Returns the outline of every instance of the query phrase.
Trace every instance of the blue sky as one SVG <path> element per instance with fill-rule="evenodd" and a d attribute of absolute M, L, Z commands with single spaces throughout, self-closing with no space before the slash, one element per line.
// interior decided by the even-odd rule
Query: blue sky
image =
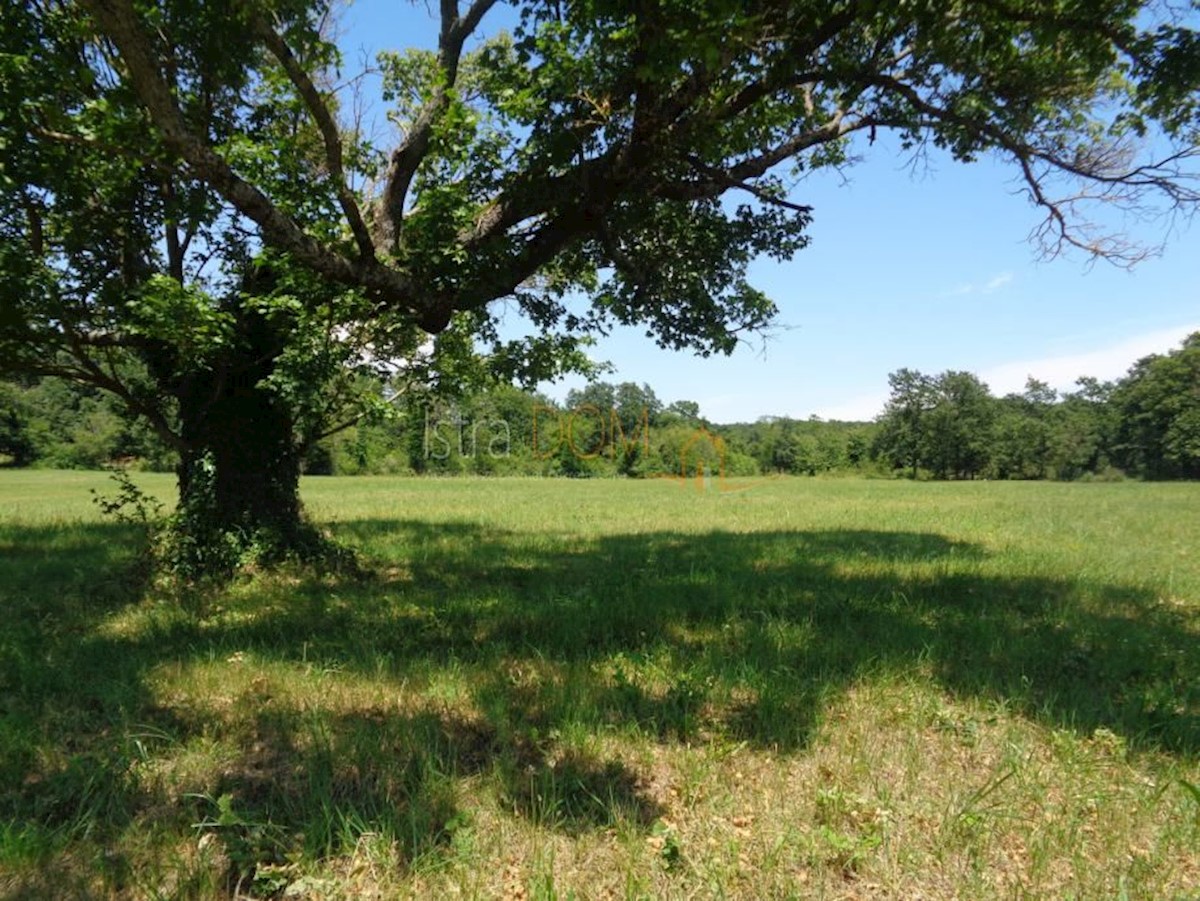
<path fill-rule="evenodd" d="M 1134 234 L 1147 243 L 1166 242 L 1164 253 L 1129 271 L 1075 256 L 1042 263 L 1027 236 L 1042 218 L 1017 189 L 1012 169 L 988 159 L 967 166 L 933 153 L 916 173 L 882 135 L 860 163 L 844 171 L 817 173 L 793 188 L 792 200 L 814 206 L 810 246 L 788 263 L 759 262 L 753 266 L 753 284 L 767 292 L 780 307 L 779 328 L 771 338 L 740 347 L 730 358 L 703 358 L 658 349 L 639 329 L 621 329 L 598 342 L 593 355 L 616 366 L 606 380 L 647 382 L 664 401 L 695 400 L 706 417 L 717 422 L 750 421 L 764 415 L 853 419 L 872 419 L 887 398 L 887 374 L 903 366 L 933 373 L 953 368 L 974 371 L 998 394 L 1020 390 L 1030 374 L 1065 390 L 1081 375 L 1116 379 L 1141 355 L 1167 351 L 1200 326 L 1200 227 L 1141 225 Z M 371 53 L 386 47 L 428 46 L 437 31 L 425 5 L 383 0 L 360 0 L 345 12 L 342 42 L 349 65 L 361 49 Z M 577 380 L 543 387 L 559 400 Z"/>

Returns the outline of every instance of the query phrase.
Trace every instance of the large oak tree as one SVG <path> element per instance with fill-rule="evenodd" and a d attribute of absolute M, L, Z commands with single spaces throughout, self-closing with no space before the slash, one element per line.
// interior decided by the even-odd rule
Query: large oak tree
<path fill-rule="evenodd" d="M 181 453 L 181 500 L 198 547 L 217 534 L 270 534 L 285 545 L 299 540 L 298 466 L 302 450 L 367 397 L 362 377 L 388 358 L 414 379 L 453 379 L 481 341 L 491 370 L 537 379 L 581 362 L 580 339 L 615 322 L 639 324 L 663 346 L 729 353 L 741 333 L 767 327 L 776 308 L 746 280 L 747 263 L 762 253 L 787 259 L 804 246 L 811 211 L 788 179 L 872 153 L 879 132 L 893 131 L 909 152 L 939 146 L 964 163 L 987 154 L 1005 159 L 1044 218 L 1034 237 L 1047 254 L 1069 247 L 1120 262 L 1134 262 L 1148 249 L 1107 228 L 1111 206 L 1139 214 L 1186 212 L 1194 205 L 1200 42 L 1184 14 L 1141 0 L 816 0 L 518 2 L 507 10 L 508 32 L 489 27 L 497 0 L 441 0 L 438 46 L 381 54 L 375 80 L 355 79 L 338 55 L 326 0 L 33 0 L 5 13 L 0 30 L 0 356 L 4 369 L 67 376 L 114 391 Z M 378 83 L 395 139 L 372 141 L 357 110 L 360 89 Z M 525 342 L 500 342 L 497 301 L 515 304 L 540 332 Z"/>

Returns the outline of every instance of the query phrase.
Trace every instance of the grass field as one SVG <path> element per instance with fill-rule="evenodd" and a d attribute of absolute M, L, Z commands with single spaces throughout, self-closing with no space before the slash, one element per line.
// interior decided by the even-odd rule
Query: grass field
<path fill-rule="evenodd" d="M 0 896 L 7 898 L 362 898 L 1200 898 L 1200 485 L 765 480 L 739 492 L 701 491 L 664 481 L 316 479 L 303 486 L 310 512 L 373 565 L 370 576 L 350 579 L 289 572 L 245 578 L 219 594 L 174 600 L 137 583 L 132 530 L 100 520 L 86 493 L 106 480 L 97 474 L 0 471 Z M 142 486 L 169 498 L 170 479 L 140 475 Z"/>

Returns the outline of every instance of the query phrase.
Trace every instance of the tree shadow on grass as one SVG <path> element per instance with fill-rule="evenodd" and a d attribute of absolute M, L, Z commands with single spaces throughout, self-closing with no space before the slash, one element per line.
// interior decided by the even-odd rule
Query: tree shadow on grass
<path fill-rule="evenodd" d="M 242 648 L 263 657 L 350 669 L 370 666 L 362 638 L 382 626 L 385 635 L 412 631 L 406 640 L 379 645 L 417 658 L 422 634 L 434 649 L 439 628 L 406 630 L 403 611 L 388 617 L 394 582 L 332 584 L 316 579 L 300 583 L 292 603 L 263 600 L 265 615 L 246 625 L 219 625 L 219 616 L 190 616 L 168 608 L 159 622 L 140 632 L 113 625 L 145 603 L 134 531 L 121 526 L 73 525 L 0 529 L 0 602 L 8 614 L 0 638 L 0 897 L 86 897 L 136 891 L 138 860 L 126 850 L 128 836 L 157 828 L 196 839 L 211 833 L 209 871 L 171 876 L 177 894 L 271 887 L 264 875 L 294 859 L 353 854 L 358 840 L 375 835 L 395 844 L 405 864 L 444 849 L 470 821 L 458 803 L 462 778 L 493 770 L 508 806 L 548 826 L 578 831 L 609 825 L 621 818 L 647 824 L 661 813 L 623 763 L 578 753 L 563 754 L 457 710 L 301 710 L 249 688 L 231 698 L 229 715 L 161 698 L 153 686 L 153 671 L 163 664 L 223 660 Z M 233 759 L 217 755 L 205 790 L 181 794 L 147 786 L 138 775 L 199 740 L 216 736 L 239 749 Z M 350 605 L 329 602 L 338 593 L 350 595 Z M 417 606 L 413 624 L 429 619 Z M 370 603 L 377 592 L 387 605 Z"/>
<path fill-rule="evenodd" d="M 110 525 L 0 530 L 0 596 L 10 613 L 0 646 L 1 820 L 22 825 L 28 840 L 6 839 L 9 856 L 32 859 L 87 837 L 99 848 L 136 828 L 155 803 L 129 774 L 147 754 L 137 735 L 164 735 L 163 748 L 222 733 L 240 749 L 206 796 L 175 812 L 180 830 L 220 819 L 219 800 L 227 796 L 228 822 L 209 827 L 250 860 L 230 870 L 285 859 L 297 838 L 306 857 L 346 853 L 358 836 L 373 832 L 393 836 L 409 860 L 446 846 L 466 821 L 458 793 L 463 776 L 483 777 L 511 810 L 540 824 L 574 832 L 626 823 L 643 828 L 663 813 L 638 767 L 561 736 L 633 729 L 665 741 L 739 741 L 792 753 L 808 746 L 830 702 L 858 680 L 879 673 L 921 671 L 957 695 L 993 699 L 1032 719 L 1086 733 L 1103 726 L 1138 746 L 1193 758 L 1200 750 L 1200 666 L 1195 615 L 1133 585 L 1000 573 L 980 547 L 935 534 L 885 531 L 657 532 L 600 536 L 507 533 L 466 522 L 370 521 L 338 524 L 339 537 L 385 553 L 375 578 L 357 581 L 308 578 L 244 585 L 204 616 L 172 615 L 152 629 L 123 634 L 104 625 L 140 597 L 128 576 L 130 532 Z M 463 709 L 347 710 L 255 701 L 235 723 L 162 701 L 148 682 L 160 664 L 219 659 L 239 651 L 301 669 L 323 667 L 400 685 L 452 670 L 470 695 Z M 97 851 L 118 881 L 122 867 Z"/>
<path fill-rule="evenodd" d="M 29 527 L 0 523 L 0 788 L 0 895 L 15 897 L 94 897 L 94 879 L 121 881 L 123 866 L 117 856 L 99 856 L 75 866 L 20 871 L 19 863 L 44 859 L 47 854 L 93 832 L 115 834 L 129 826 L 134 812 L 145 801 L 130 774 L 131 742 L 126 737 L 155 718 L 172 727 L 170 711 L 156 710 L 142 682 L 152 654 L 131 657 L 113 654 L 113 647 L 95 637 L 101 622 L 142 594 L 146 573 L 138 556 L 137 529 L 125 526 L 75 523 Z M 129 718 L 136 711 L 143 724 L 135 731 Z M 5 877 L 10 865 L 21 875 Z M 130 727 L 116 735 L 118 722 Z"/>
<path fill-rule="evenodd" d="M 370 617 L 371 598 L 401 596 L 416 602 L 418 648 L 401 635 L 386 636 L 387 614 L 379 621 L 378 647 L 394 646 L 397 661 L 453 655 L 462 661 L 534 660 L 570 668 L 568 677 L 550 680 L 531 700 L 527 684 L 518 691 L 494 667 L 477 695 L 498 717 L 523 715 L 539 729 L 594 710 L 611 722 L 632 720 L 663 736 L 692 737 L 715 697 L 739 697 L 711 724 L 759 746 L 791 750 L 805 746 L 828 699 L 865 673 L 922 667 L 952 692 L 995 699 L 1030 717 L 1087 733 L 1103 726 L 1141 746 L 1191 756 L 1200 751 L 1200 626 L 1195 613 L 1165 604 L 1146 587 L 1034 575 L 1009 576 L 990 565 L 982 548 L 936 534 L 880 531 L 662 532 L 580 538 L 508 534 L 451 522 L 446 533 L 427 523 L 371 521 L 343 525 L 342 534 L 352 540 L 388 536 L 409 563 L 403 576 L 364 591 L 362 614 Z M 660 669 L 665 679 L 638 679 L 648 669 Z M 613 664 L 597 675 L 596 661 Z"/>
<path fill-rule="evenodd" d="M 108 642 L 96 640 L 96 631 L 105 619 L 143 594 L 146 575 L 136 552 L 136 530 L 126 527 L 74 524 L 21 529 L 0 524 L 0 605 L 3 611 L 0 627 L 0 734 L 12 739 L 0 745 L 0 767 L 9 768 L 22 759 L 23 737 L 52 731 L 59 739 L 58 749 L 71 753 L 86 734 L 105 723 L 104 712 L 112 708 L 139 708 L 147 700 L 141 682 L 146 660 L 114 656 Z"/>

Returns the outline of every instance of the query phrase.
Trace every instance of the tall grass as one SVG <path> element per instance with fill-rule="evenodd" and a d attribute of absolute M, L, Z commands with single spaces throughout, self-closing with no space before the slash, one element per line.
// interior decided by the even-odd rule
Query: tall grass
<path fill-rule="evenodd" d="M 744 897 L 1194 897 L 1200 878 L 1200 485 L 919 484 L 877 481 L 765 480 L 732 492 L 657 481 L 318 479 L 303 486 L 309 511 L 374 566 L 366 578 L 338 579 L 293 572 L 248 577 L 198 604 L 180 604 L 130 577 L 134 537 L 90 510 L 87 475 L 0 473 L 0 878 L 9 897 L 444 896 L 533 898 Z M 169 496 L 169 480 L 142 475 L 145 489 Z"/>

